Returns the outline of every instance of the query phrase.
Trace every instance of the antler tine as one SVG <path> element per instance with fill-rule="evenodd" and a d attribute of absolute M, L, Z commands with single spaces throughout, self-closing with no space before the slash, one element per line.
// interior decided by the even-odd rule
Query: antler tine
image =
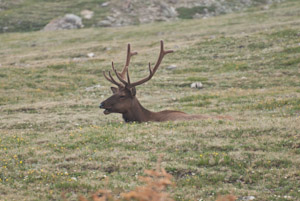
<path fill-rule="evenodd" d="M 111 74 L 110 70 L 109 72 L 109 76 L 114 83 L 118 86 L 121 87 L 122 87 L 124 86 L 120 83 L 116 81 L 115 80 Z"/>
<path fill-rule="evenodd" d="M 125 73 L 128 72 L 128 69 L 131 57 L 138 54 L 137 52 L 131 52 L 131 48 L 130 44 L 128 44 L 127 51 L 127 56 L 125 66 L 123 68 L 121 73 L 118 73 L 122 79 L 125 79 Z"/>
<path fill-rule="evenodd" d="M 119 75 L 119 74 L 116 70 L 114 66 L 114 64 L 112 61 L 112 68 L 116 75 L 119 80 L 126 86 L 129 84 L 120 76 L 122 75 Z M 127 71 L 128 73 L 128 68 Z"/>
<path fill-rule="evenodd" d="M 160 64 L 163 59 L 164 56 L 169 53 L 173 53 L 174 52 L 173 50 L 169 50 L 165 51 L 164 48 L 164 44 L 162 40 L 160 41 L 161 47 L 160 54 L 155 66 L 153 70 L 153 73 L 155 73 L 158 68 Z"/>
<path fill-rule="evenodd" d="M 152 70 L 150 62 L 149 63 L 149 75 L 145 78 L 133 83 L 130 83 L 130 78 L 128 68 L 130 61 L 131 56 L 135 55 L 138 53 L 136 52 L 131 52 L 130 49 L 130 44 L 128 44 L 127 52 L 127 56 L 126 63 L 121 73 L 117 72 L 114 66 L 114 64 L 112 61 L 112 68 L 117 77 L 125 86 L 125 87 L 129 87 L 131 88 L 144 83 L 151 79 L 156 72 L 161 63 L 163 59 L 166 54 L 174 52 L 173 50 L 164 50 L 164 44 L 162 40 L 161 39 L 160 44 L 161 44 L 159 57 L 153 69 L 154 70 Z M 103 73 L 104 77 L 109 81 L 114 84 L 120 87 L 124 87 L 121 83 L 117 82 L 112 76 L 110 70 L 109 72 L 109 79 L 106 75 L 104 71 Z M 127 79 L 128 81 L 125 80 L 125 75 L 127 72 Z"/>
<path fill-rule="evenodd" d="M 112 68 L 114 72 L 120 81 L 126 86 L 130 83 L 130 79 L 128 73 L 128 65 L 129 67 L 130 60 L 132 56 L 137 54 L 137 52 L 131 52 L 130 44 L 128 44 L 127 51 L 127 56 L 125 65 L 120 73 L 116 71 L 115 66 L 114 68 L 114 64 L 112 61 Z M 114 84 L 120 87 L 123 87 L 123 85 L 115 80 L 112 76 L 110 72 L 109 73 L 109 77 L 103 72 L 104 77 L 109 81 Z M 127 79 L 129 82 L 127 83 L 125 79 L 125 75 L 127 71 Z"/>
<path fill-rule="evenodd" d="M 131 82 L 130 84 L 130 78 L 128 68 L 127 70 L 127 78 L 128 84 L 130 87 Z"/>
<path fill-rule="evenodd" d="M 108 78 L 104 70 L 103 73 L 103 74 L 106 79 L 110 82 L 118 86 L 118 87 L 122 87 L 122 85 L 114 80 L 112 76 L 111 75 L 110 70 L 109 73 L 110 78 Z"/>
<path fill-rule="evenodd" d="M 151 79 L 157 70 L 161 63 L 163 59 L 166 54 L 174 52 L 173 50 L 169 50 L 165 51 L 164 48 L 164 44 L 162 40 L 160 42 L 160 52 L 159 57 L 152 71 L 149 61 L 149 70 L 150 71 L 149 76 L 131 84 L 129 85 L 132 87 L 136 87 L 134 86 L 140 85 L 146 82 Z"/>

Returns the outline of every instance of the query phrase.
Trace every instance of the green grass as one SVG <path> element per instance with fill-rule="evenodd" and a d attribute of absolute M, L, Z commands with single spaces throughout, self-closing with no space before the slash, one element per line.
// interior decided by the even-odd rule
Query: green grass
<path fill-rule="evenodd" d="M 68 200 L 76 200 L 80 194 L 86 196 L 100 188 L 109 188 L 116 194 L 134 189 L 140 183 L 138 179 L 145 169 L 155 168 L 158 157 L 163 154 L 162 166 L 172 175 L 177 186 L 169 191 L 175 200 L 215 200 L 217 194 L 232 193 L 239 197 L 253 195 L 258 200 L 300 200 L 299 150 L 300 146 L 300 122 L 299 25 L 299 1 L 289 1 L 267 10 L 255 10 L 245 13 L 233 14 L 202 20 L 179 21 L 119 28 L 91 29 L 52 32 L 10 33 L 0 34 L 0 156 L 0 188 L 1 200 L 60 200 L 63 191 Z M 147 63 L 156 61 L 159 49 L 159 39 L 164 39 L 166 49 L 174 49 L 175 53 L 166 56 L 155 76 L 147 84 L 137 87 L 137 96 L 142 104 L 150 110 L 177 109 L 191 114 L 218 115 L 228 115 L 234 117 L 232 121 L 211 119 L 201 121 L 125 124 L 119 114 L 104 115 L 98 107 L 99 103 L 111 95 L 110 84 L 102 76 L 102 70 L 111 70 L 111 60 L 115 61 L 115 66 L 119 69 L 125 62 L 127 42 L 131 42 L 133 51 L 138 51 L 139 55 L 133 57 L 130 69 L 132 81 L 148 75 Z M 200 80 L 204 86 L 201 90 L 190 88 L 190 83 Z M 171 64 L 176 64 L 178 68 L 172 71 L 164 69 Z M 95 58 L 86 57 L 89 52 L 95 52 Z"/>
<path fill-rule="evenodd" d="M 205 14 L 205 10 L 207 10 L 209 12 L 213 12 L 215 11 L 215 7 L 213 6 L 208 7 L 204 6 L 196 6 L 191 8 L 181 7 L 176 9 L 179 14 L 178 17 L 182 19 L 192 19 L 193 17 L 196 13 L 201 14 Z"/>

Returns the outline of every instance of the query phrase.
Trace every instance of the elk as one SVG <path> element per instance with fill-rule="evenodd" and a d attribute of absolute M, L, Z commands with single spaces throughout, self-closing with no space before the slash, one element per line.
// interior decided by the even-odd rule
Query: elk
<path fill-rule="evenodd" d="M 131 57 L 137 54 L 137 52 L 131 52 L 130 48 L 130 44 L 128 44 L 127 53 L 127 57 L 126 62 L 121 72 L 117 72 L 114 66 L 114 64 L 112 61 L 112 69 L 119 81 L 116 81 L 109 70 L 108 77 L 104 71 L 103 72 L 104 77 L 110 82 L 119 88 L 111 87 L 113 95 L 101 103 L 99 107 L 104 110 L 104 114 L 107 115 L 111 113 L 121 113 L 123 118 L 125 122 L 142 122 L 155 121 L 160 122 L 167 121 L 184 120 L 205 119 L 211 117 L 200 115 L 190 115 L 180 111 L 168 110 L 157 112 L 153 112 L 148 110 L 141 105 L 136 96 L 136 86 L 141 85 L 150 80 L 156 72 L 160 65 L 165 55 L 174 52 L 173 50 L 164 50 L 164 45 L 163 41 L 160 41 L 160 51 L 158 59 L 153 69 L 149 61 L 149 75 L 141 80 L 135 82 L 131 82 L 128 69 Z M 225 119 L 228 117 L 216 116 L 216 118 L 221 119 Z"/>

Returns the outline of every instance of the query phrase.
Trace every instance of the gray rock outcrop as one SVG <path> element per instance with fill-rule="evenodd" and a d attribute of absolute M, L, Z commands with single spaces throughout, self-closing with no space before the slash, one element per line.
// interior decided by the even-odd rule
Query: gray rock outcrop
<path fill-rule="evenodd" d="M 108 16 L 103 20 L 98 23 L 98 26 L 122 26 L 140 24 L 144 23 L 148 23 L 156 21 L 168 21 L 177 17 L 177 13 L 176 9 L 172 5 L 165 2 L 157 1 L 150 1 L 147 3 L 137 0 L 128 0 L 118 4 L 115 1 L 115 5 L 111 9 L 111 15 Z"/>
<path fill-rule="evenodd" d="M 108 4 L 111 8 L 109 17 L 108 15 L 101 21 L 97 23 L 98 26 L 107 27 L 109 26 L 114 27 L 147 23 L 150 23 L 156 21 L 168 21 L 175 20 L 179 18 L 189 19 L 194 18 L 206 18 L 219 15 L 247 9 L 248 7 L 252 6 L 268 4 L 284 1 L 285 0 L 267 0 L 262 2 L 255 0 L 233 0 L 229 1 L 219 0 L 187 0 L 183 1 L 175 0 L 164 0 L 166 1 L 158 0 L 111 0 L 109 4 Z M 192 15 L 187 18 L 182 15 Z M 182 9 L 186 10 L 183 13 Z"/>
<path fill-rule="evenodd" d="M 72 14 L 67 14 L 63 17 L 62 18 L 58 18 L 54 19 L 47 24 L 43 29 L 43 31 L 52 31 L 57 30 L 72 29 L 76 29 L 81 28 L 83 27 L 82 20 L 79 16 Z"/>

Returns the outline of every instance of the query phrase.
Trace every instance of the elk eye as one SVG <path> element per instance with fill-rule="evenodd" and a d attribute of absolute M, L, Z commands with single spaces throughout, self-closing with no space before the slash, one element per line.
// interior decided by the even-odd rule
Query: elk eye
<path fill-rule="evenodd" d="M 126 97 L 124 96 L 120 96 L 121 99 L 124 99 Z"/>

